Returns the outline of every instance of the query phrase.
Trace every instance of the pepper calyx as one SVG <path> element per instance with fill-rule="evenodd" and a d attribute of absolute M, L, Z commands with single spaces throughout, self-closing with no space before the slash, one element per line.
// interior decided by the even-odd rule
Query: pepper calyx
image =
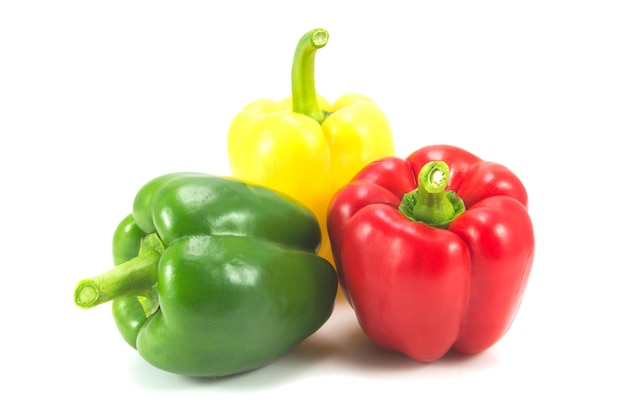
<path fill-rule="evenodd" d="M 443 161 L 431 161 L 423 166 L 418 175 L 418 188 L 404 195 L 398 210 L 413 222 L 421 222 L 440 229 L 446 229 L 453 220 L 465 211 L 465 205 L 463 201 L 454 191 L 446 190 L 449 178 L 449 166 Z"/>

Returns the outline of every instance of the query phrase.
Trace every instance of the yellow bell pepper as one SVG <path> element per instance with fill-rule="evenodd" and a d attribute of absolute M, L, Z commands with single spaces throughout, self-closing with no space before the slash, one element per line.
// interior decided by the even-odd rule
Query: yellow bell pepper
<path fill-rule="evenodd" d="M 255 101 L 247 105 L 233 118 L 228 133 L 228 153 L 232 175 L 237 178 L 260 184 L 287 194 L 309 207 L 316 216 L 322 230 L 322 239 L 319 255 L 334 263 L 327 231 L 326 220 L 328 205 L 333 194 L 369 162 L 395 154 L 389 122 L 378 106 L 368 97 L 358 94 L 347 94 L 341 97 L 332 105 L 316 93 L 314 77 L 314 64 L 316 51 L 326 45 L 329 33 L 323 29 L 315 29 L 305 34 L 297 44 L 292 67 L 292 97 L 279 101 L 264 99 Z"/>

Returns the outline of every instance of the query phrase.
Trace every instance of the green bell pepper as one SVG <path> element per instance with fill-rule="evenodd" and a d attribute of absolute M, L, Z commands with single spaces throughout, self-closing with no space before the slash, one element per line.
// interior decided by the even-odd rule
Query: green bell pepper
<path fill-rule="evenodd" d="M 148 362 L 156 367 L 176 374 L 219 377 L 252 370 L 275 360 L 319 329 L 331 315 L 338 285 L 336 272 L 330 263 L 316 254 L 321 238 L 320 227 L 313 213 L 299 202 L 270 189 L 236 180 L 197 173 L 171 173 L 149 181 L 136 195 L 132 213 L 121 222 L 114 233 L 113 248 L 114 268 L 106 273 L 77 283 L 74 302 L 80 307 L 89 308 L 112 300 L 113 316 L 122 337 Z"/>

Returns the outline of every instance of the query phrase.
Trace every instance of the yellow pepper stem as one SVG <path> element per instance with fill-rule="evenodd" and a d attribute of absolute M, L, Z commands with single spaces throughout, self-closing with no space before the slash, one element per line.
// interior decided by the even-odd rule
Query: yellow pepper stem
<path fill-rule="evenodd" d="M 293 60 L 291 77 L 292 83 L 292 106 L 294 112 L 307 116 L 315 120 L 319 123 L 323 122 L 326 116 L 319 106 L 315 85 L 314 70 L 315 58 L 317 50 L 323 47 L 327 44 L 329 36 L 328 32 L 323 29 L 315 29 L 306 33 L 302 37 L 297 45 Z"/>

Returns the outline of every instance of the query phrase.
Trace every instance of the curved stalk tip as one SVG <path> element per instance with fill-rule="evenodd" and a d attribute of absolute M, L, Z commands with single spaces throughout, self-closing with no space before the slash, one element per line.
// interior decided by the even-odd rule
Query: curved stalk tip
<path fill-rule="evenodd" d="M 312 34 L 311 37 L 312 43 L 314 47 L 319 48 L 323 47 L 327 44 L 329 37 L 328 31 L 327 31 L 323 29 L 315 29 Z"/>

